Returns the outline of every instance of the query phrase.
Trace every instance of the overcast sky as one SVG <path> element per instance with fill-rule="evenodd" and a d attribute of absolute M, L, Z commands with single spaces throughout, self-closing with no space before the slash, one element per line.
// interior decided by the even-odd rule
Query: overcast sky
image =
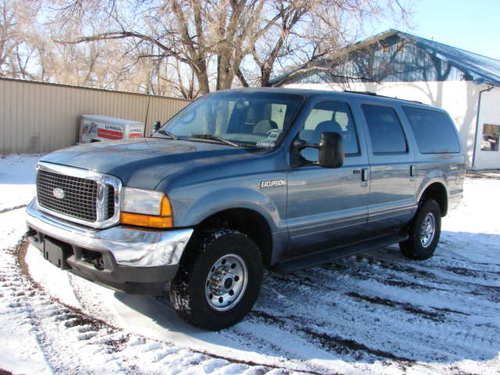
<path fill-rule="evenodd" d="M 477 53 L 500 60 L 500 0 L 416 0 L 414 8 L 415 13 L 412 18 L 412 28 L 399 28 L 410 33 Z M 390 22 L 380 24 L 376 31 L 380 32 L 392 28 L 397 28 Z"/>

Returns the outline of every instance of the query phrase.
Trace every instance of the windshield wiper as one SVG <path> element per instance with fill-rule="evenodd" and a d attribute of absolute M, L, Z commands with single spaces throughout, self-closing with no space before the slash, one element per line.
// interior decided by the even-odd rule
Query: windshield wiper
<path fill-rule="evenodd" d="M 204 139 L 216 141 L 220 143 L 221 143 L 235 147 L 242 147 L 239 144 L 226 139 L 212 134 L 193 134 L 189 137 L 195 139 Z"/>
<path fill-rule="evenodd" d="M 176 140 L 179 138 L 176 135 L 168 131 L 163 129 L 160 129 L 156 132 L 158 133 L 166 136 L 170 138 L 171 139 Z"/>

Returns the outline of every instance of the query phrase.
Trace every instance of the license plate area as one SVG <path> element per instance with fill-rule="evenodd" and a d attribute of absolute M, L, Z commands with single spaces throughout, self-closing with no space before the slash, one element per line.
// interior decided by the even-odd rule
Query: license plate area
<path fill-rule="evenodd" d="M 68 269 L 69 266 L 66 260 L 70 256 L 71 252 L 69 245 L 57 242 L 47 238 L 45 238 L 43 242 L 42 251 L 44 258 L 54 265 L 62 269 Z"/>

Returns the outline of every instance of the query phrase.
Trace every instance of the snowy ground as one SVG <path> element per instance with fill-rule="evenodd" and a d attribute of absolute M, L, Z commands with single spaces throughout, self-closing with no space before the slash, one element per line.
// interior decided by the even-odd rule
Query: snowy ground
<path fill-rule="evenodd" d="M 107 373 L 188 373 L 240 374 L 287 373 L 297 371 L 317 373 L 416 373 L 477 374 L 500 373 L 500 202 L 498 198 L 500 179 L 484 178 L 467 179 L 464 203 L 444 219 L 442 240 L 434 259 L 422 262 L 411 262 L 402 257 L 395 246 L 363 256 L 353 257 L 325 266 L 285 275 L 266 273 L 262 294 L 252 313 L 241 324 L 218 333 L 203 332 L 189 327 L 177 319 L 165 300 L 117 293 L 61 271 L 43 261 L 36 249 L 20 246 L 24 230 L 23 206 L 33 193 L 34 166 L 37 158 L 11 156 L 0 160 L 0 349 L 0 368 L 17 373 L 101 373 L 104 368 Z"/>

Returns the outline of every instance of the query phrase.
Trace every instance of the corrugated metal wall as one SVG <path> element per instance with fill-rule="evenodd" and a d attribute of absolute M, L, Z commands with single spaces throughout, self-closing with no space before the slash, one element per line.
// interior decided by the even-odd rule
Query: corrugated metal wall
<path fill-rule="evenodd" d="M 159 120 L 164 122 L 190 102 L 180 99 L 110 91 L 9 79 L 0 79 L 0 154 L 13 153 L 42 153 L 69 146 L 76 142 L 79 124 L 79 119 L 82 114 L 98 114 L 146 122 L 148 130 L 154 121 Z"/>

